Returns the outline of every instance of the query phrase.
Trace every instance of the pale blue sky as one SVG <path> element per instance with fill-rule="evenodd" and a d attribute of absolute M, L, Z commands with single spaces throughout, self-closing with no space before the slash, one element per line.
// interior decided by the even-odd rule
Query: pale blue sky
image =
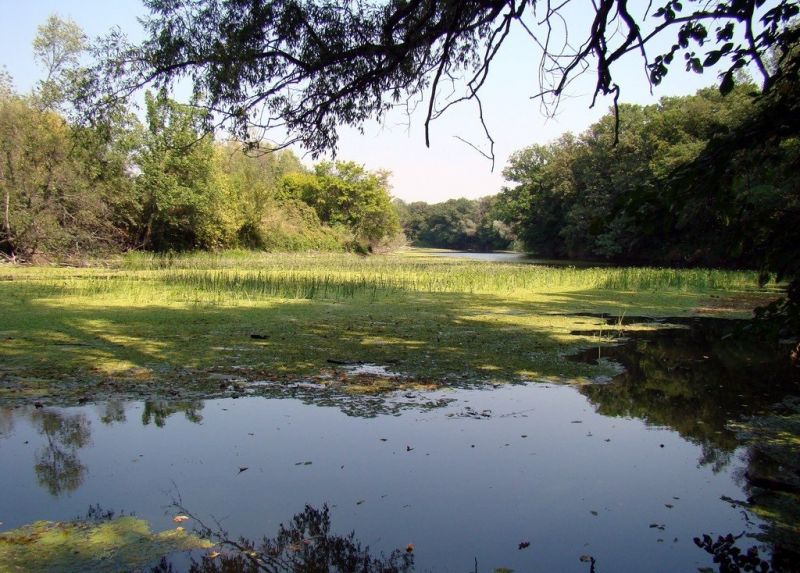
<path fill-rule="evenodd" d="M 561 104 L 560 113 L 554 118 L 547 118 L 530 96 L 538 92 L 537 75 L 538 54 L 529 39 L 518 33 L 509 37 L 493 65 L 491 77 L 482 94 L 486 121 L 495 140 L 496 166 L 492 174 L 489 162 L 453 136 L 459 135 L 479 144 L 483 144 L 475 106 L 470 103 L 463 104 L 431 125 L 431 149 L 425 148 L 422 109 L 412 116 L 410 129 L 404 114 L 391 115 L 383 125 L 368 124 L 364 136 L 351 129 L 343 129 L 338 157 L 364 164 L 371 169 L 385 168 L 392 172 L 393 195 L 408 201 L 420 200 L 436 202 L 455 197 L 474 198 L 497 193 L 504 184 L 501 173 L 511 152 L 530 144 L 550 141 L 565 131 L 581 132 L 608 109 L 610 101 L 600 100 L 595 109 L 590 109 L 592 77 L 576 83 Z M 52 13 L 74 19 L 92 39 L 117 25 L 133 38 L 142 37 L 137 17 L 146 14 L 140 0 L 0 0 L 0 63 L 11 73 L 18 91 L 28 91 L 42 75 L 33 62 L 31 45 L 38 26 Z M 651 96 L 639 59 L 632 58 L 630 69 L 617 69 L 618 80 L 623 86 L 621 101 L 650 104 L 662 96 L 688 94 L 717 80 L 712 72 L 702 76 L 682 72 L 679 66 L 672 70 L 665 83 Z M 579 2 L 574 17 L 582 20 Z"/>

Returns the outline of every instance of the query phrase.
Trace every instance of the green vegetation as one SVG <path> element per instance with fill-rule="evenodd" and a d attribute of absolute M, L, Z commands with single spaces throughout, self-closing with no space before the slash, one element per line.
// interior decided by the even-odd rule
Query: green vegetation
<path fill-rule="evenodd" d="M 787 138 L 764 158 L 765 149 L 753 144 L 732 152 L 713 180 L 704 175 L 710 169 L 703 155 L 720 140 L 763 112 L 764 102 L 755 99 L 756 87 L 745 84 L 723 97 L 715 88 L 704 89 L 691 96 L 663 98 L 656 106 L 622 105 L 619 126 L 611 113 L 577 136 L 567 134 L 547 145 L 535 145 L 515 153 L 503 174 L 516 185 L 500 194 L 498 209 L 527 249 L 540 256 L 585 258 L 643 263 L 757 268 L 775 272 L 783 268 L 769 261 L 781 243 L 796 232 L 793 225 L 775 223 L 792 213 L 798 215 L 796 163 L 800 153 L 797 137 Z"/>
<path fill-rule="evenodd" d="M 8 400 L 50 396 L 76 397 L 120 393 L 166 394 L 217 391 L 222 380 L 311 380 L 355 391 L 372 391 L 412 384 L 452 384 L 539 379 L 579 381 L 614 371 L 609 365 L 592 366 L 567 359 L 567 355 L 587 347 L 608 344 L 610 338 L 570 334 L 576 330 L 597 329 L 603 321 L 576 313 L 611 313 L 616 315 L 677 316 L 700 312 L 740 315 L 774 294 L 758 289 L 756 273 L 700 270 L 593 268 L 585 269 L 479 263 L 425 256 L 422 251 L 364 258 L 345 254 L 200 253 L 183 255 L 134 254 L 104 268 L 6 267 L 0 285 L 3 396 Z M 376 363 L 406 377 L 348 375 L 341 363 Z"/>
<path fill-rule="evenodd" d="M 511 245 L 514 237 L 509 227 L 500 220 L 501 216 L 497 208 L 497 197 L 493 196 L 474 200 L 459 198 L 432 205 L 422 202 L 406 203 L 399 199 L 394 200 L 406 238 L 414 246 L 464 250 L 487 251 L 508 249 Z"/>
<path fill-rule="evenodd" d="M 211 115 L 197 106 L 180 104 L 161 94 L 145 93 L 145 117 L 143 123 L 119 101 L 84 125 L 74 119 L 78 92 L 88 77 L 78 62 L 87 53 L 88 45 L 77 24 L 53 16 L 39 30 L 33 48 L 47 76 L 29 96 L 16 93 L 5 75 L 0 76 L 0 257 L 15 262 L 74 260 L 106 256 L 132 249 L 154 251 L 242 248 L 270 250 L 349 250 L 365 252 L 389 248 L 404 243 L 394 210 L 390 203 L 388 172 L 371 172 L 352 162 L 321 163 L 309 169 L 290 151 L 245 146 L 235 141 L 217 141 L 205 131 Z"/>
<path fill-rule="evenodd" d="M 176 551 L 210 548 L 211 543 L 185 531 L 182 527 L 152 534 L 146 521 L 130 516 L 124 516 L 109 520 L 93 521 L 55 522 L 39 521 L 16 529 L 0 533 L 0 560 L 9 571 L 49 571 L 55 573 L 68 573 L 79 571 L 90 573 L 116 573 L 120 571 L 136 570 L 157 564 L 162 557 Z"/>

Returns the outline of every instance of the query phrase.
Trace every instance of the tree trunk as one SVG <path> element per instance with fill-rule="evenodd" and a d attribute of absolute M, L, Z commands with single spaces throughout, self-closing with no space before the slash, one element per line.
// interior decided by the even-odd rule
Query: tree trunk
<path fill-rule="evenodd" d="M 16 255 L 11 235 L 10 214 L 10 196 L 9 183 L 4 175 L 2 168 L 0 164 L 0 185 L 2 185 L 4 193 L 3 218 L 3 232 L 5 241 L 8 246 L 8 257 L 12 263 L 16 261 Z"/>

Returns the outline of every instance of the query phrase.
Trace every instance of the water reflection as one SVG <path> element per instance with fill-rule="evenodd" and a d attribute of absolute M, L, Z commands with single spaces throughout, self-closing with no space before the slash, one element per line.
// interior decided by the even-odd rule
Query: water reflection
<path fill-rule="evenodd" d="M 34 468 L 39 483 L 48 490 L 50 494 L 56 497 L 75 490 L 83 483 L 87 469 L 78 456 L 78 450 L 89 444 L 91 435 L 90 423 L 84 414 L 69 414 L 47 409 L 35 409 L 30 414 L 30 418 L 39 433 L 45 437 L 45 444 L 36 450 Z"/>
<path fill-rule="evenodd" d="M 142 415 L 142 424 L 147 427 L 151 422 L 161 429 L 165 426 L 167 418 L 178 412 L 183 412 L 187 421 L 197 424 L 201 423 L 203 418 L 200 412 L 203 408 L 203 401 L 199 400 L 195 400 L 187 402 L 179 401 L 181 402 L 162 400 L 145 400 Z"/>
<path fill-rule="evenodd" d="M 126 421 L 125 404 L 124 400 L 115 399 L 111 399 L 101 405 L 97 405 L 100 411 L 100 419 L 103 424 L 110 425 L 117 423 L 123 423 Z"/>
<path fill-rule="evenodd" d="M 246 538 L 232 539 L 225 531 L 211 528 L 201 523 L 198 532 L 203 538 L 213 540 L 221 550 L 206 554 L 198 561 L 192 559 L 189 573 L 255 573 L 260 572 L 313 573 L 405 573 L 414 570 L 413 546 L 409 545 L 404 550 L 396 549 L 387 557 L 371 555 L 369 547 L 363 547 L 353 531 L 348 535 L 336 535 L 331 530 L 330 512 L 327 504 L 320 510 L 306 504 L 304 511 L 295 515 L 286 525 L 281 524 L 277 535 L 273 538 L 265 537 L 258 543 Z M 172 564 L 165 559 L 160 565 L 152 569 L 152 573 L 166 573 L 175 571 Z"/>
<path fill-rule="evenodd" d="M 785 397 L 800 394 L 797 369 L 792 367 L 785 353 L 764 341 L 755 340 L 741 328 L 747 323 L 723 320 L 680 320 L 686 328 L 637 334 L 621 346 L 585 351 L 578 359 L 590 361 L 605 358 L 620 362 L 626 370 L 607 385 L 588 386 L 581 389 L 602 415 L 639 418 L 651 425 L 669 427 L 702 448 L 698 465 L 709 466 L 716 474 L 730 464 L 738 448 L 745 444 L 744 465 L 738 472 L 739 482 L 746 494 L 744 500 L 730 500 L 732 505 L 747 509 L 766 519 L 760 539 L 769 543 L 775 571 L 790 571 L 800 558 L 800 459 L 797 451 L 800 407 L 789 399 L 786 407 L 778 405 Z M 734 541 L 720 537 L 718 541 L 697 543 L 711 554 L 728 551 L 720 560 L 750 559 L 752 555 L 730 553 Z M 760 432 L 747 438 L 742 426 L 751 429 L 761 424 Z M 787 427 L 786 419 L 792 419 L 795 427 Z M 779 415 L 786 409 L 794 418 Z"/>
<path fill-rule="evenodd" d="M 600 413 L 607 416 L 639 418 L 651 425 L 669 427 L 686 439 L 701 446 L 702 454 L 698 462 L 719 471 L 730 463 L 733 452 L 741 443 L 729 422 L 765 411 L 788 394 L 798 392 L 797 373 L 781 353 L 772 347 L 740 334 L 744 322 L 716 319 L 670 319 L 683 325 L 683 329 L 668 329 L 630 334 L 630 340 L 619 346 L 588 350 L 575 358 L 588 361 L 604 358 L 621 363 L 626 369 L 609 384 L 582 387 L 581 392 L 588 397 Z"/>
<path fill-rule="evenodd" d="M 76 515 L 75 504 L 98 501 L 134 511 L 161 528 L 175 526 L 164 515 L 160 493 L 174 485 L 205 515 L 226 517 L 237 538 L 278 530 L 278 520 L 308 503 L 336 507 L 339 532 L 355 530 L 364 542 L 387 552 L 413 541 L 418 563 L 438 571 L 466 571 L 476 555 L 482 564 L 525 570 L 585 571 L 588 566 L 577 558 L 591 554 L 604 571 L 638 570 L 659 562 L 664 570 L 695 570 L 711 560 L 690 541 L 695 536 L 747 532 L 746 537 L 761 533 L 776 564 L 797 562 L 797 493 L 767 486 L 770 480 L 793 484 L 771 473 L 781 463 L 744 439 L 730 423 L 757 412 L 768 412 L 786 394 L 797 393 L 796 380 L 788 370 L 773 366 L 771 353 L 727 335 L 730 323 L 688 321 L 685 330 L 638 334 L 623 346 L 598 351 L 601 356 L 622 362 L 628 370 L 609 384 L 579 388 L 527 385 L 353 397 L 313 384 L 242 386 L 238 400 L 113 402 L 80 408 L 0 410 L 1 447 L 28 456 L 35 446 L 36 479 L 26 461 L 24 476 L 14 455 L 0 455 L 0 476 L 7 491 L 22 492 L 0 500 L 0 518 L 10 527 L 42 518 L 64 519 Z M 194 572 L 247 571 L 249 561 L 230 553 L 228 561 L 221 557 L 196 562 Z M 85 479 L 79 494 L 41 501 L 76 488 Z M 597 347 L 582 358 L 597 359 Z M 269 554 L 262 543 L 252 550 Z"/>

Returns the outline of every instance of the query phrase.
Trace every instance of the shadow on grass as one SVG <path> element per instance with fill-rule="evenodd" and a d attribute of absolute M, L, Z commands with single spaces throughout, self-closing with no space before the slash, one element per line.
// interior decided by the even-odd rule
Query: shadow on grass
<path fill-rule="evenodd" d="M 510 300 L 488 295 L 462 294 L 393 295 L 373 300 L 365 297 L 340 300 L 265 300 L 228 306 L 178 303 L 173 305 L 127 304 L 108 299 L 71 296 L 67 290 L 54 298 L 51 288 L 29 284 L 19 290 L 11 282 L 0 284 L 0 303 L 3 368 L 0 372 L 5 396 L 41 396 L 65 391 L 70 394 L 98 383 L 122 392 L 134 388 L 171 395 L 185 388 L 214 388 L 231 378 L 250 380 L 275 380 L 324 375 L 346 385 L 351 379 L 340 366 L 345 363 L 376 363 L 420 383 L 451 384 L 463 381 L 512 381 L 526 379 L 578 378 L 604 373 L 604 369 L 567 360 L 565 355 L 592 345 L 609 343 L 604 339 L 569 335 L 573 329 L 599 326 L 601 320 L 568 315 L 582 310 L 610 310 L 614 303 L 607 293 L 571 293 L 545 294 L 532 301 Z M 356 381 L 361 391 L 394 387 L 402 378 Z"/>

